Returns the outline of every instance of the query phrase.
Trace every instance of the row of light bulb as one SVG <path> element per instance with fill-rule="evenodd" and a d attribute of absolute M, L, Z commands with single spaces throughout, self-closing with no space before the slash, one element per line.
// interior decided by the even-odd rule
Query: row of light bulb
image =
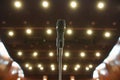
<path fill-rule="evenodd" d="M 85 52 L 80 52 L 79 56 L 83 58 L 87 55 L 86 54 Z M 39 56 L 38 55 L 38 52 L 33 52 L 32 56 L 35 57 Z M 65 52 L 64 55 L 66 57 L 70 57 L 70 53 L 69 52 Z M 95 55 L 96 57 L 100 57 L 101 55 L 101 53 L 100 52 L 96 52 Z M 23 52 L 19 51 L 18 51 L 17 55 L 20 56 L 24 55 L 23 54 Z M 55 56 L 54 55 L 54 53 L 53 52 L 49 52 L 48 56 L 49 55 L 51 57 Z"/>
<path fill-rule="evenodd" d="M 78 6 L 78 2 L 75 0 L 71 0 L 69 4 L 69 5 L 72 9 L 76 9 Z M 47 8 L 51 7 L 50 6 L 50 2 L 47 0 L 43 0 L 41 3 L 42 7 Z M 22 3 L 21 0 L 17 0 L 14 2 L 14 6 L 17 8 L 21 8 L 22 7 Z M 105 3 L 102 1 L 101 1 L 97 3 L 97 8 L 102 9 L 105 7 Z"/>
<path fill-rule="evenodd" d="M 33 68 L 31 64 L 27 63 L 26 62 L 25 67 L 29 70 L 33 70 Z M 80 64 L 76 64 L 73 69 L 75 70 L 73 71 L 78 71 L 81 67 L 81 65 Z M 94 65 L 90 64 L 86 66 L 85 69 L 87 71 L 88 71 L 94 67 L 92 66 Z M 39 69 L 42 71 L 44 70 L 44 66 L 42 64 L 38 64 L 37 67 Z M 54 71 L 56 70 L 56 68 L 55 64 L 51 64 L 50 67 L 51 70 Z M 63 71 L 66 71 L 68 69 L 68 65 L 66 64 L 64 64 L 62 68 L 63 68 Z"/>
<path fill-rule="evenodd" d="M 105 37 L 107 38 L 111 37 L 111 32 L 109 31 L 105 31 L 104 34 Z M 31 35 L 33 33 L 32 29 L 29 28 L 25 30 L 26 34 Z M 94 33 L 92 29 L 87 29 L 86 32 L 87 35 L 92 35 Z M 66 31 L 67 35 L 72 35 L 73 34 L 73 30 L 71 29 L 67 29 Z M 13 30 L 9 30 L 8 33 L 9 36 L 13 37 L 15 35 Z M 53 31 L 52 29 L 47 29 L 46 32 L 48 35 L 52 35 Z"/>

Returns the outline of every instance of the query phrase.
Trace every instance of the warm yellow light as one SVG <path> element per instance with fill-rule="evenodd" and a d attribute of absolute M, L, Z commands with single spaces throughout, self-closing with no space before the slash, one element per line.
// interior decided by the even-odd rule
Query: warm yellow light
<path fill-rule="evenodd" d="M 65 52 L 64 56 L 65 54 L 65 57 L 69 57 L 70 55 L 70 53 L 69 52 Z"/>
<path fill-rule="evenodd" d="M 107 39 L 108 38 L 111 36 L 111 33 L 109 32 L 105 32 L 104 35 Z"/>
<path fill-rule="evenodd" d="M 29 27 L 27 30 L 26 28 L 26 33 L 30 35 L 31 33 L 32 35 L 32 31 Z"/>
<path fill-rule="evenodd" d="M 47 31 L 46 31 L 48 35 L 51 35 L 52 34 L 52 30 L 51 29 L 47 29 Z"/>
<path fill-rule="evenodd" d="M 67 64 L 63 65 L 63 70 L 66 71 L 67 69 L 67 65 L 65 65 Z"/>
<path fill-rule="evenodd" d="M 48 8 L 49 6 L 49 2 L 48 1 L 44 1 L 43 0 L 42 5 L 44 8 Z"/>
<path fill-rule="evenodd" d="M 70 76 L 70 80 L 75 80 L 75 76 Z"/>
<path fill-rule="evenodd" d="M 75 66 L 78 68 L 80 68 L 80 65 L 78 64 Z"/>
<path fill-rule="evenodd" d="M 37 54 L 39 53 L 35 52 L 33 53 L 33 57 L 35 57 L 39 55 Z"/>
<path fill-rule="evenodd" d="M 77 2 L 75 1 L 71 1 L 70 4 L 71 8 L 75 9 L 77 6 Z"/>
<path fill-rule="evenodd" d="M 9 31 L 8 34 L 8 35 L 12 37 L 13 35 L 14 37 L 14 32 L 13 31 Z"/>
<path fill-rule="evenodd" d="M 73 70 L 78 71 L 78 68 L 76 67 L 73 68 L 75 69 Z"/>
<path fill-rule="evenodd" d="M 22 3 L 20 1 L 16 1 L 15 0 L 14 5 L 16 8 L 21 8 L 22 7 Z"/>
<path fill-rule="evenodd" d="M 99 9 L 103 9 L 105 7 L 105 3 L 103 2 L 99 2 L 97 5 L 97 6 Z"/>
<path fill-rule="evenodd" d="M 91 64 L 89 64 L 89 68 L 93 68 L 93 65 Z"/>
<path fill-rule="evenodd" d="M 40 70 L 44 70 L 44 67 L 40 67 Z"/>
<path fill-rule="evenodd" d="M 75 72 L 76 70 L 77 72 L 80 67 L 79 63 L 78 65 L 77 63 L 74 68 Z"/>
<path fill-rule="evenodd" d="M 89 71 L 89 67 L 86 67 L 85 70 L 88 71 Z"/>
<path fill-rule="evenodd" d="M 29 66 L 28 69 L 31 70 L 33 69 L 32 66 Z"/>
<path fill-rule="evenodd" d="M 67 29 L 67 34 L 70 35 L 73 33 L 72 29 Z"/>
<path fill-rule="evenodd" d="M 42 64 L 38 64 L 37 66 L 38 68 L 42 67 Z"/>
<path fill-rule="evenodd" d="M 55 65 L 53 64 L 50 65 L 52 71 L 56 70 L 55 69 Z"/>
<path fill-rule="evenodd" d="M 101 56 L 100 52 L 96 52 L 95 56 L 96 54 L 96 57 L 100 57 Z"/>
<path fill-rule="evenodd" d="M 54 55 L 53 51 L 52 53 L 51 51 L 49 54 L 50 57 L 53 57 Z"/>
<path fill-rule="evenodd" d="M 19 50 L 17 54 L 19 55 L 17 56 L 22 56 L 24 54 L 20 51 Z"/>
<path fill-rule="evenodd" d="M 43 77 L 43 80 L 47 80 L 47 76 L 45 74 Z"/>
<path fill-rule="evenodd" d="M 26 69 L 27 68 L 30 66 L 27 62 L 25 65 Z"/>
<path fill-rule="evenodd" d="M 92 35 L 93 32 L 92 29 L 89 29 L 85 32 L 89 35 Z"/>
<path fill-rule="evenodd" d="M 81 52 L 80 55 L 81 57 L 85 57 L 86 56 L 85 52 Z"/>

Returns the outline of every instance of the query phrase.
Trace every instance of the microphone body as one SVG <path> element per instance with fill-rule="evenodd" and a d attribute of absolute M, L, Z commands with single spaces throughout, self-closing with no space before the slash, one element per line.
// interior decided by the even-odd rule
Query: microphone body
<path fill-rule="evenodd" d="M 57 34 L 56 45 L 59 49 L 60 48 L 64 47 L 64 31 L 66 27 L 66 25 L 65 20 L 61 19 L 59 19 L 58 21 L 57 19 L 56 28 Z"/>

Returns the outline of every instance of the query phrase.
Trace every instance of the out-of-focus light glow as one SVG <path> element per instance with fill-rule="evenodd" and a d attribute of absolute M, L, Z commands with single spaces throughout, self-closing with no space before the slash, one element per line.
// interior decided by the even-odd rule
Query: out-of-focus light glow
<path fill-rule="evenodd" d="M 81 52 L 80 55 L 81 57 L 85 57 L 86 56 L 85 52 Z"/>
<path fill-rule="evenodd" d="M 21 8 L 22 6 L 22 5 L 21 1 L 16 1 L 15 0 L 14 5 L 16 8 Z"/>
<path fill-rule="evenodd" d="M 75 76 L 70 76 L 70 80 L 75 80 Z"/>
<path fill-rule="evenodd" d="M 100 57 L 101 55 L 101 53 L 100 52 L 96 52 L 95 55 L 96 57 Z"/>
<path fill-rule="evenodd" d="M 70 53 L 69 52 L 65 52 L 64 56 L 65 54 L 65 57 L 69 57 L 70 55 Z"/>
<path fill-rule="evenodd" d="M 47 80 L 47 76 L 45 74 L 43 77 L 43 80 Z"/>
<path fill-rule="evenodd" d="M 89 35 L 92 35 L 93 33 L 92 29 L 89 29 L 85 32 Z"/>
<path fill-rule="evenodd" d="M 74 68 L 75 72 L 76 70 L 77 72 L 80 67 L 79 63 L 78 65 L 77 63 Z"/>
<path fill-rule="evenodd" d="M 48 1 L 44 1 L 43 0 L 42 5 L 44 8 L 48 8 L 49 6 L 49 2 Z"/>
<path fill-rule="evenodd" d="M 70 7 L 74 9 L 77 7 L 77 2 L 75 1 L 71 1 L 70 3 Z"/>
<path fill-rule="evenodd" d="M 14 32 L 13 31 L 9 31 L 8 34 L 8 35 L 12 37 L 13 35 L 14 37 Z"/>
<path fill-rule="evenodd" d="M 76 67 L 73 68 L 75 69 L 73 70 L 78 71 L 78 68 Z"/>
<path fill-rule="evenodd" d="M 56 70 L 55 69 L 55 65 L 53 64 L 50 65 L 52 71 Z"/>
<path fill-rule="evenodd" d="M 28 69 L 31 70 L 33 69 L 32 66 L 29 66 Z"/>
<path fill-rule="evenodd" d="M 27 68 L 30 66 L 27 62 L 25 65 L 26 69 Z"/>
<path fill-rule="evenodd" d="M 67 65 L 65 65 L 67 64 L 63 65 L 63 70 L 66 71 L 67 69 Z"/>
<path fill-rule="evenodd" d="M 38 68 L 42 67 L 42 64 L 38 64 L 37 66 Z"/>
<path fill-rule="evenodd" d="M 104 35 L 107 39 L 108 38 L 111 36 L 111 33 L 109 32 L 105 32 Z"/>
<path fill-rule="evenodd" d="M 78 68 L 80 68 L 80 65 L 78 64 L 75 66 Z"/>
<path fill-rule="evenodd" d="M 49 54 L 50 57 L 53 57 L 54 55 L 53 51 L 52 53 L 51 51 Z"/>
<path fill-rule="evenodd" d="M 51 35 L 52 34 L 52 30 L 51 29 L 47 29 L 47 31 L 46 31 L 48 35 Z"/>
<path fill-rule="evenodd" d="M 44 67 L 40 67 L 40 70 L 44 70 Z"/>
<path fill-rule="evenodd" d="M 72 29 L 67 29 L 67 34 L 70 35 L 73 33 Z"/>
<path fill-rule="evenodd" d="M 86 67 L 85 70 L 88 71 L 89 71 L 89 67 Z"/>
<path fill-rule="evenodd" d="M 33 54 L 33 57 L 37 57 L 38 55 L 37 51 L 36 53 L 35 51 Z"/>
<path fill-rule="evenodd" d="M 99 2 L 97 5 L 97 6 L 99 9 L 103 9 L 105 7 L 105 3 L 103 2 Z"/>
<path fill-rule="evenodd" d="M 93 65 L 91 64 L 89 64 L 89 68 L 93 68 Z"/>
<path fill-rule="evenodd" d="M 22 56 L 24 54 L 20 51 L 19 50 L 17 54 L 19 55 L 17 56 Z"/>
<path fill-rule="evenodd" d="M 28 35 L 32 34 L 32 31 L 29 27 L 27 30 L 26 28 L 26 32 Z"/>

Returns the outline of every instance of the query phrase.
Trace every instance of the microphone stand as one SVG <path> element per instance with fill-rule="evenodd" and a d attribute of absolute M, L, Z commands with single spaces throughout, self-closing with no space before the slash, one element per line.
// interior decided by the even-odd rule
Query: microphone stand
<path fill-rule="evenodd" d="M 62 80 L 62 57 L 63 53 L 64 41 L 64 30 L 66 27 L 65 20 L 63 20 L 59 19 L 61 20 L 57 20 L 56 28 L 57 32 L 56 44 L 57 48 L 58 62 L 59 66 L 58 64 L 58 68 L 59 74 L 58 72 L 59 75 L 57 76 L 59 76 L 58 79 L 58 80 Z"/>

